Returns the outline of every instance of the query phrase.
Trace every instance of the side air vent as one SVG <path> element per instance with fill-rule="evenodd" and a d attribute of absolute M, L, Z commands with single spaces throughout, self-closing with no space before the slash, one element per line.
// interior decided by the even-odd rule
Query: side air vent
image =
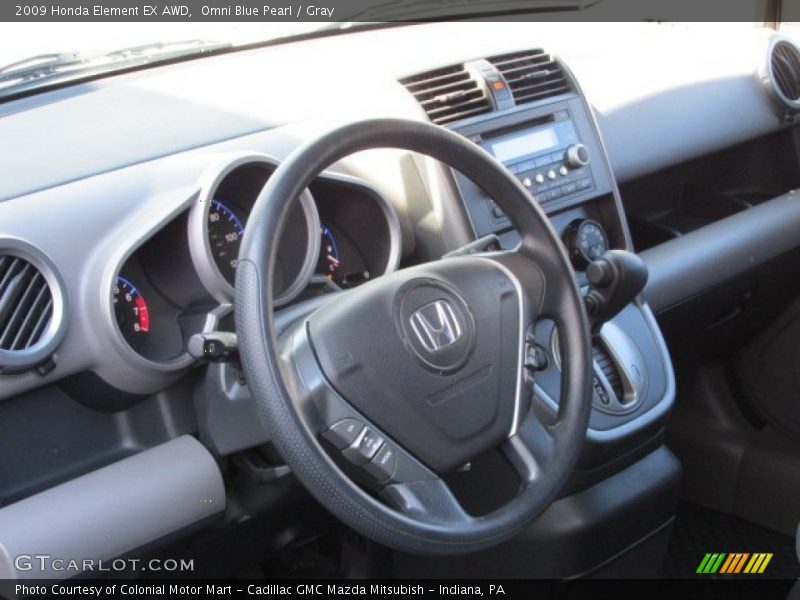
<path fill-rule="evenodd" d="M 614 392 L 619 402 L 622 402 L 624 398 L 624 391 L 621 377 L 608 352 L 598 344 L 593 344 L 593 359 L 600 369 Z"/>
<path fill-rule="evenodd" d="M 494 65 L 507 81 L 516 104 L 523 104 L 570 92 L 572 88 L 566 74 L 559 63 L 541 49 L 536 49 L 527 51 L 505 54 L 486 59 Z"/>
<path fill-rule="evenodd" d="M 492 111 L 492 104 L 484 89 L 463 65 L 454 65 L 410 76 L 399 80 L 414 96 L 424 110 L 431 121 L 436 124 L 444 124 Z"/>
<path fill-rule="evenodd" d="M 800 49 L 792 42 L 784 38 L 775 38 L 770 48 L 767 71 L 765 83 L 782 110 L 788 109 L 792 113 L 800 111 Z"/>
<path fill-rule="evenodd" d="M 0 373 L 21 371 L 35 366 L 48 357 L 55 349 L 63 333 L 64 297 L 60 283 L 48 262 L 27 246 L 19 243 L 0 240 Z"/>

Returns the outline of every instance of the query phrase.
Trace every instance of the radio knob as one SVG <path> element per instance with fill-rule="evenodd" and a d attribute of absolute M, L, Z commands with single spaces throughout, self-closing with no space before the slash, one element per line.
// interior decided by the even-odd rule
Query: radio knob
<path fill-rule="evenodd" d="M 537 184 L 541 184 L 544 183 L 544 177 L 541 173 L 537 173 L 534 178 L 534 179 Z"/>
<path fill-rule="evenodd" d="M 555 180 L 557 176 L 555 171 L 551 169 L 551 170 L 548 171 L 547 175 L 548 179 L 553 180 Z"/>
<path fill-rule="evenodd" d="M 529 177 L 525 177 L 522 181 L 523 185 L 526 187 L 530 188 L 532 184 L 531 180 Z"/>
<path fill-rule="evenodd" d="M 574 168 L 578 168 L 587 165 L 590 161 L 589 151 L 585 145 L 579 143 L 572 145 L 567 149 L 566 156 L 566 160 L 569 165 Z"/>

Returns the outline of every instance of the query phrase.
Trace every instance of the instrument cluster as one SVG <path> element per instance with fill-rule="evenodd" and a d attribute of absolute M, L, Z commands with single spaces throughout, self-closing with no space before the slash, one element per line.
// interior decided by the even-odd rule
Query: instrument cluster
<path fill-rule="evenodd" d="M 110 294 L 118 334 L 135 357 L 161 369 L 185 365 L 187 341 L 193 334 L 218 329 L 233 330 L 232 309 L 236 268 L 242 238 L 248 226 L 249 215 L 266 182 L 277 167 L 277 161 L 265 155 L 235 155 L 212 168 L 201 180 L 199 192 L 189 208 L 170 221 L 132 252 L 119 269 Z M 325 293 L 351 288 L 397 268 L 400 257 L 400 227 L 398 217 L 390 203 L 367 182 L 347 176 L 323 173 L 293 202 L 281 237 L 272 283 L 274 306 L 281 307 Z"/>

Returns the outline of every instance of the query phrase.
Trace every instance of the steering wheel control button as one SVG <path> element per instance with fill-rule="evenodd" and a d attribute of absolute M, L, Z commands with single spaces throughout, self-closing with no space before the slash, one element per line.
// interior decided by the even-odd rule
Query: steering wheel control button
<path fill-rule="evenodd" d="M 370 461 L 378 452 L 384 441 L 383 437 L 371 428 L 367 427 L 359 437 L 347 448 L 343 452 L 344 456 L 351 462 L 355 464 L 362 465 Z"/>
<path fill-rule="evenodd" d="M 396 452 L 392 445 L 387 443 L 383 445 L 375 456 L 364 468 L 368 474 L 375 478 L 380 483 L 384 483 L 393 478 L 395 472 L 397 461 Z"/>
<path fill-rule="evenodd" d="M 335 423 L 328 429 L 323 432 L 323 437 L 340 450 L 347 448 L 356 440 L 363 429 L 364 425 L 356 419 L 348 418 L 339 421 Z"/>

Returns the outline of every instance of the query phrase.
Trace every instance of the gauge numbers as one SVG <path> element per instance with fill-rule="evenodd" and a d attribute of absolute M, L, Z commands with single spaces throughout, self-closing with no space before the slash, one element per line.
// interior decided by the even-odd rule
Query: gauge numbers
<path fill-rule="evenodd" d="M 138 350 L 150 332 L 150 315 L 147 301 L 137 288 L 126 278 L 119 276 L 113 290 L 113 303 L 116 321 L 124 338 L 133 349 Z"/>
<path fill-rule="evenodd" d="M 217 199 L 211 201 L 208 217 L 208 237 L 210 249 L 215 263 L 223 276 L 229 283 L 233 285 L 241 240 L 244 233 L 244 227 L 241 220 L 231 208 Z"/>

